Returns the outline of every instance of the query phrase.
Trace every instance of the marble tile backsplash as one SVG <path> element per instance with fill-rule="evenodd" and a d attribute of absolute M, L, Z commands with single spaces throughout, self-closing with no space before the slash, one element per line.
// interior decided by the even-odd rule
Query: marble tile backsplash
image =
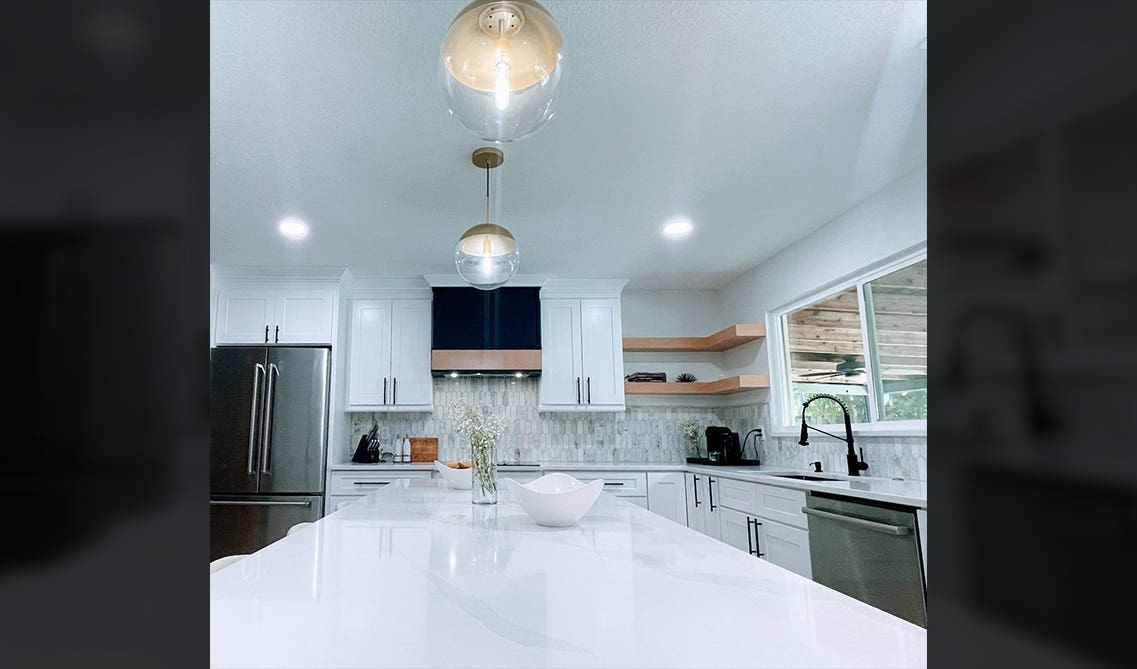
<path fill-rule="evenodd" d="M 498 447 L 498 460 L 537 462 L 611 462 L 682 463 L 689 452 L 677 425 L 692 418 L 702 425 L 726 425 L 743 437 L 751 428 L 769 425 L 766 404 L 713 408 L 677 407 L 629 407 L 622 413 L 538 413 L 538 379 L 478 378 L 434 379 L 434 413 L 351 413 L 351 437 L 340 460 L 349 460 L 357 442 L 375 423 L 392 438 L 402 435 L 439 437 L 439 459 L 463 459 L 469 457 L 469 444 L 447 417 L 446 407 L 459 399 L 492 407 L 509 427 Z M 926 479 L 927 465 L 926 439 L 906 439 L 858 437 L 858 447 L 863 444 L 871 475 Z M 844 472 L 844 442 L 812 435 L 810 446 L 804 448 L 796 444 L 796 438 L 766 438 L 757 440 L 757 451 L 763 464 L 802 468 L 809 462 L 820 459 L 825 471 Z M 746 447 L 745 457 L 754 458 L 754 439 Z M 700 448 L 705 456 L 705 439 L 701 439 Z"/>

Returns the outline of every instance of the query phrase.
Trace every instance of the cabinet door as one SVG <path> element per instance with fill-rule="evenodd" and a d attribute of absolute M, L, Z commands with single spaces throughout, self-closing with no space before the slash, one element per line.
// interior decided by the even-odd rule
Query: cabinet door
<path fill-rule="evenodd" d="M 687 509 L 686 496 L 684 490 L 684 474 L 676 472 L 647 472 L 648 492 L 647 498 L 649 510 L 683 525 L 687 525 Z"/>
<path fill-rule="evenodd" d="M 764 559 L 807 578 L 812 578 L 808 535 L 808 531 L 763 518 L 758 518 L 758 529 L 759 549 Z"/>
<path fill-rule="evenodd" d="M 616 299 L 586 299 L 580 301 L 582 371 L 584 377 L 583 404 L 594 406 L 621 407 L 625 404 L 623 378 L 622 335 L 620 301 Z"/>
<path fill-rule="evenodd" d="M 221 289 L 218 299 L 218 313 L 216 317 L 215 343 L 220 344 L 262 344 L 271 342 L 272 329 L 271 325 L 275 322 L 274 293 L 271 289 L 247 288 Z"/>
<path fill-rule="evenodd" d="M 334 317 L 334 291 L 330 289 L 282 289 L 275 292 L 275 310 L 273 331 L 270 335 L 270 343 L 306 344 L 332 344 L 332 328 Z"/>
<path fill-rule="evenodd" d="M 391 388 L 390 403 L 399 406 L 431 406 L 433 402 L 431 367 L 432 325 L 431 300 L 400 300 L 392 300 L 391 359 Z"/>
<path fill-rule="evenodd" d="M 352 307 L 349 359 L 349 383 L 348 406 L 376 406 L 386 404 L 390 395 L 391 311 L 391 300 L 353 300 Z"/>
<path fill-rule="evenodd" d="M 580 301 L 573 299 L 550 299 L 541 301 L 542 374 L 539 383 L 540 404 L 552 408 L 559 407 L 575 409 L 583 403 L 583 383 L 580 354 L 581 346 Z"/>
<path fill-rule="evenodd" d="M 687 527 L 705 534 L 705 515 L 703 510 L 706 500 L 704 492 L 700 490 L 700 482 L 705 481 L 704 476 L 689 473 L 684 474 Z"/>
<path fill-rule="evenodd" d="M 649 509 L 649 503 L 647 497 L 622 497 L 623 500 L 640 507 L 645 509 Z"/>
<path fill-rule="evenodd" d="M 727 544 L 751 554 L 755 554 L 752 517 L 731 508 L 716 508 L 715 514 L 718 518 L 720 527 L 720 540 Z"/>

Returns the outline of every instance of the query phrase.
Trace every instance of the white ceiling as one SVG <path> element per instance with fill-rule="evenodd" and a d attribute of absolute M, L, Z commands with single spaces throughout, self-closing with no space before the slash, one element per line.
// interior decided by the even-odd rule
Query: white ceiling
<path fill-rule="evenodd" d="M 627 279 L 636 288 L 715 288 L 840 214 L 890 181 L 926 162 L 926 52 L 916 44 L 925 36 L 926 4 L 885 2 L 546 1 L 565 38 L 565 66 L 556 115 L 537 135 L 505 146 L 505 164 L 493 172 L 500 189 L 495 219 L 515 233 L 523 253 L 519 273 Z M 484 173 L 471 166 L 469 152 L 483 144 L 449 116 L 438 78 L 436 53 L 450 22 L 467 0 L 441 2 L 213 2 L 211 12 L 211 261 L 221 265 L 349 266 L 356 275 L 402 277 L 453 272 L 452 252 L 460 233 L 483 218 Z M 275 232 L 276 221 L 286 214 L 301 215 L 313 229 L 303 243 L 288 242 Z M 667 242 L 657 230 L 672 215 L 688 215 L 697 228 L 684 242 Z"/>

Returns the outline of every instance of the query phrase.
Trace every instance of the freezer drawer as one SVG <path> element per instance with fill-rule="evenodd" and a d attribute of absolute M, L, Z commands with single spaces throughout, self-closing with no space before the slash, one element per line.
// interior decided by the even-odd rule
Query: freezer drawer
<path fill-rule="evenodd" d="M 234 496 L 214 497 L 210 499 L 210 561 L 227 555 L 250 554 L 284 537 L 291 526 L 300 522 L 313 522 L 322 516 L 323 496 Z"/>

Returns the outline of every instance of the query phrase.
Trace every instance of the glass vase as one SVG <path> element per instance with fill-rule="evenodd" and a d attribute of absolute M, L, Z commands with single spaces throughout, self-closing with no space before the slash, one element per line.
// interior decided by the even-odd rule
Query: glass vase
<path fill-rule="evenodd" d="M 495 452 L 496 443 L 492 442 L 471 442 L 473 467 L 471 491 L 473 504 L 497 504 L 497 486 Z"/>

